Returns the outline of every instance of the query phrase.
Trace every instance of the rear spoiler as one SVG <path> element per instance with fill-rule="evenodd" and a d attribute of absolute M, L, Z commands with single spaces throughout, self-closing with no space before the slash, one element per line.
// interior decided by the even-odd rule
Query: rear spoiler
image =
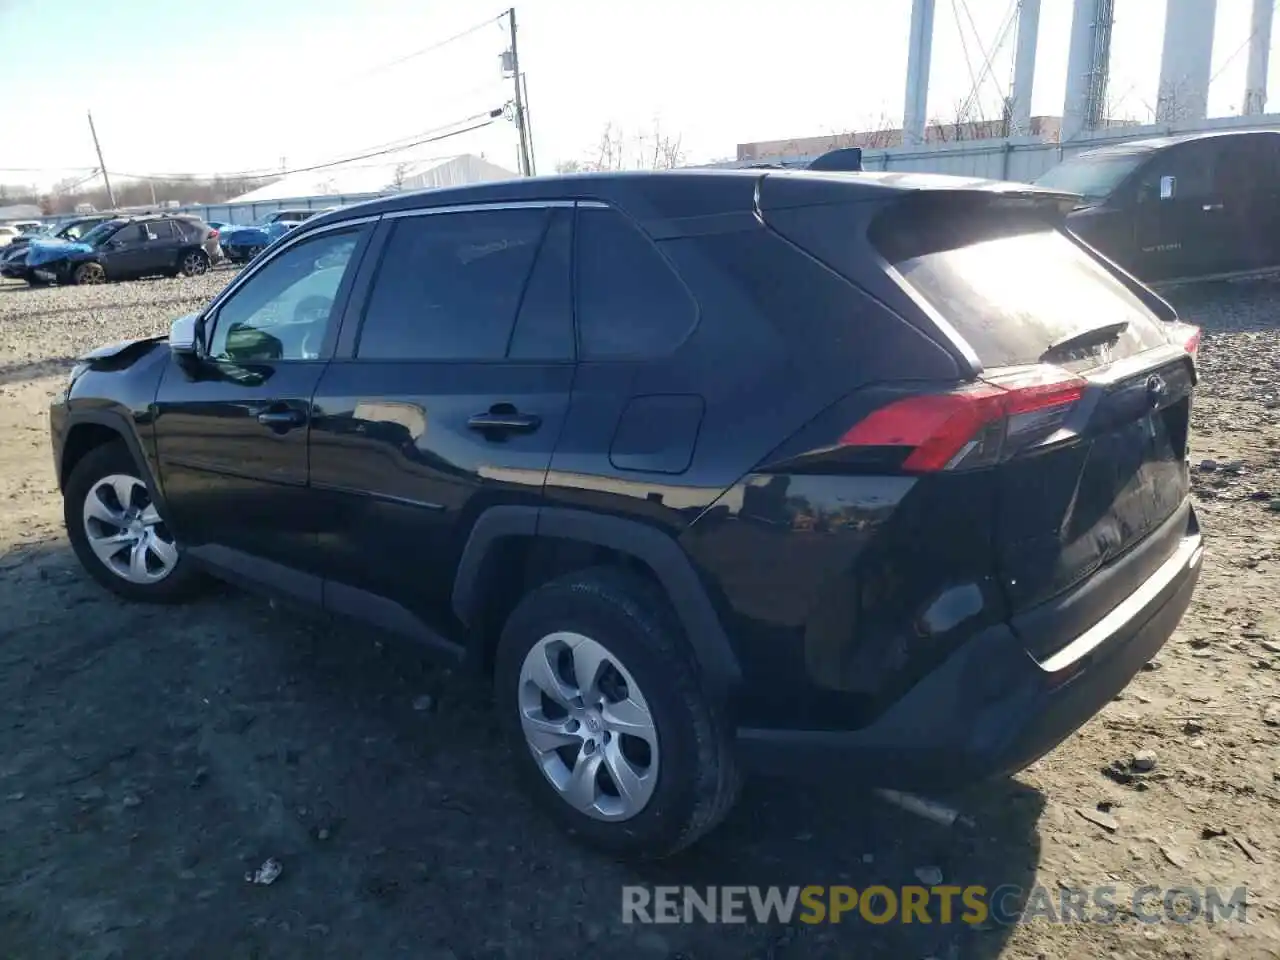
<path fill-rule="evenodd" d="M 856 146 L 831 150 L 808 162 L 766 162 L 749 165 L 749 169 L 802 169 L 833 172 L 862 172 L 862 150 Z"/>

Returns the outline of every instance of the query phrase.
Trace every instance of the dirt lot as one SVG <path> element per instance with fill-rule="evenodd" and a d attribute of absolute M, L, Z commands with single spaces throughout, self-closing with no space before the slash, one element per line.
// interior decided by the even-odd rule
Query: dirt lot
<path fill-rule="evenodd" d="M 449 677 L 412 650 L 364 632 L 311 622 L 229 590 L 179 610 L 131 607 L 115 601 L 80 572 L 66 544 L 46 433 L 46 405 L 74 354 L 97 344 L 153 331 L 207 299 L 229 274 L 46 291 L 0 282 L 0 856 L 0 958 L 214 957 L 613 958 L 1003 957 L 1247 958 L 1280 956 L 1280 612 L 1280 283 L 1256 282 L 1173 294 L 1184 316 L 1205 325 L 1202 387 L 1195 416 L 1194 459 L 1218 462 L 1196 473 L 1197 496 L 1210 547 L 1200 591 L 1178 635 L 1125 693 L 1060 749 L 1013 781 L 977 790 L 958 801 L 975 826 L 946 829 L 842 789 L 753 782 L 727 825 L 679 861 L 636 869 L 605 861 L 566 842 L 516 792 L 481 689 Z M 1137 886 L 1248 887 L 1248 921 L 1141 924 L 1123 910 L 1115 924 L 934 925 L 625 926 L 619 916 L 623 884 L 908 884 L 927 866 L 951 883 L 1059 888 L 1114 884 L 1119 902 Z M 244 874 L 271 855 L 284 865 L 274 886 L 249 885 Z M 1137 751 L 1154 751 L 1154 770 L 1135 774 L 1126 766 Z M 1108 809 L 1111 831 L 1090 819 Z"/>

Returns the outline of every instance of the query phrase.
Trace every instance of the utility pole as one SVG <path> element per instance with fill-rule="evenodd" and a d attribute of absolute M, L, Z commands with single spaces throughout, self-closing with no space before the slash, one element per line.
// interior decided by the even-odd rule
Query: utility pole
<path fill-rule="evenodd" d="M 102 173 L 107 192 L 109 205 L 113 210 L 116 206 L 114 196 L 93 121 L 91 111 L 88 111 L 88 119 L 95 148 L 99 162 L 99 166 Z"/>
<path fill-rule="evenodd" d="M 521 73 L 521 83 L 522 87 L 526 138 L 528 144 L 530 164 L 530 173 L 536 176 L 536 152 L 532 137 L 531 114 L 529 108 L 529 100 L 527 88 L 527 77 Z"/>
<path fill-rule="evenodd" d="M 532 171 L 526 133 L 524 101 L 517 49 L 517 31 L 515 7 L 508 9 L 511 53 L 511 66 L 514 84 L 515 119 L 519 135 L 519 156 L 522 176 L 530 176 Z"/>

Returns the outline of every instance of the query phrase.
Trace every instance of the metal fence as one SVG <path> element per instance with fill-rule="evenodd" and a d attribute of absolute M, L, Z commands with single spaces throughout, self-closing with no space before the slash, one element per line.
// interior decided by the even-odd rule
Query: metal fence
<path fill-rule="evenodd" d="M 1116 127 L 1096 131 L 1065 142 L 1047 142 L 1034 136 L 976 140 L 882 149 L 863 148 L 862 161 L 864 170 L 881 171 L 926 172 L 1002 180 L 1030 182 L 1065 158 L 1090 149 L 1145 138 L 1219 130 L 1280 128 L 1280 113 L 1256 116 L 1216 118 L 1199 122 Z M 762 161 L 735 161 L 717 166 L 741 167 Z M 787 157 L 788 161 L 804 162 L 816 157 Z"/>

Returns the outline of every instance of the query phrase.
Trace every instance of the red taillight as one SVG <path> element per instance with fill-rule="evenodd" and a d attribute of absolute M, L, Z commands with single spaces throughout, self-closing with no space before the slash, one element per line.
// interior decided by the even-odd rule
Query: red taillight
<path fill-rule="evenodd" d="M 983 382 L 945 393 L 912 396 L 880 408 L 845 433 L 839 445 L 861 447 L 911 447 L 901 466 L 909 472 L 933 472 L 963 465 L 974 466 L 990 463 L 1026 444 L 1050 437 L 1074 404 L 1083 396 L 1086 381 L 1056 368 L 1037 368 L 992 382 Z"/>
<path fill-rule="evenodd" d="M 217 239 L 219 236 L 219 230 L 211 228 L 210 233 L 210 239 Z"/>
<path fill-rule="evenodd" d="M 1198 350 L 1201 339 L 1201 328 L 1197 326 L 1188 324 L 1181 324 L 1185 336 L 1183 340 L 1183 348 L 1194 358 L 1198 358 Z"/>

